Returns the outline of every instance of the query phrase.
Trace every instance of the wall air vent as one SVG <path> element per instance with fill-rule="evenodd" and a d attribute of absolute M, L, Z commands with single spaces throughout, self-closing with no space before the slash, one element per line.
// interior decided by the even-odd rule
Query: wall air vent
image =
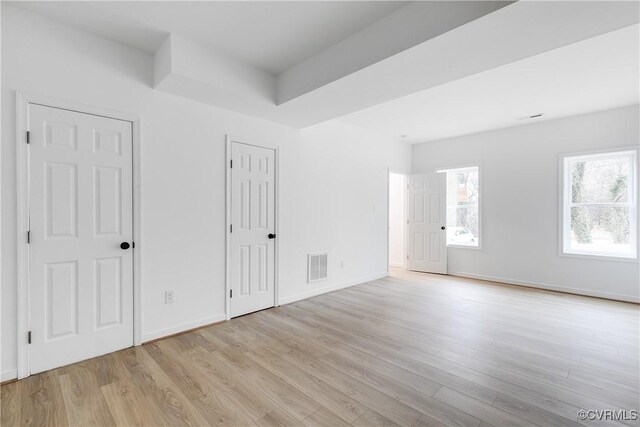
<path fill-rule="evenodd" d="M 321 253 L 317 254 L 308 254 L 308 283 L 314 282 L 322 280 L 327 279 L 327 253 Z"/>

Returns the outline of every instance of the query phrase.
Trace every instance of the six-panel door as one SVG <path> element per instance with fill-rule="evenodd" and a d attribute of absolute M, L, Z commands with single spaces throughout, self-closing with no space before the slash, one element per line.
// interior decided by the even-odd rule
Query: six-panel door
<path fill-rule="evenodd" d="M 232 294 L 230 301 L 231 317 L 233 317 L 274 306 L 275 260 L 275 239 L 270 239 L 269 234 L 275 234 L 275 150 L 234 142 L 232 142 L 232 158 L 233 164 L 231 176 L 231 218 L 232 222 L 230 268 L 230 283 Z"/>
<path fill-rule="evenodd" d="M 446 226 L 446 173 L 432 173 L 427 174 L 412 175 L 408 177 L 407 200 L 407 252 L 408 256 L 406 264 L 408 270 L 446 274 L 447 272 Z"/>
<path fill-rule="evenodd" d="M 132 126 L 129 122 L 33 104 L 28 109 L 30 134 L 29 191 L 30 254 L 29 259 L 29 322 L 32 338 L 30 350 L 32 374 L 131 346 L 133 342 L 133 250 L 121 250 L 120 243 L 132 241 Z"/>

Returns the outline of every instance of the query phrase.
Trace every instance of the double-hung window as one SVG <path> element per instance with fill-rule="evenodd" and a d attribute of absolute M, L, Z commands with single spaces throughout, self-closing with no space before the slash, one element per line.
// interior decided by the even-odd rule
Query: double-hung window
<path fill-rule="evenodd" d="M 480 196 L 479 175 L 479 167 L 470 167 L 442 170 L 438 171 L 447 175 L 446 193 L 447 217 L 447 246 L 456 246 L 479 247 L 480 237 L 480 221 L 479 200 Z"/>
<path fill-rule="evenodd" d="M 563 253 L 626 258 L 637 258 L 637 154 L 635 150 L 563 157 L 563 187 L 562 240 Z"/>

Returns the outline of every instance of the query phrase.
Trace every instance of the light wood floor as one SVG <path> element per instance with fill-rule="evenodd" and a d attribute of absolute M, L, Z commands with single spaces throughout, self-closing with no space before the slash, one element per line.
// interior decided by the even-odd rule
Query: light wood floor
<path fill-rule="evenodd" d="M 463 426 L 578 425 L 578 409 L 639 409 L 639 307 L 635 305 L 449 277 L 394 271 L 394 276 L 247 316 L 140 347 L 133 348 L 41 374 L 2 387 L 2 426 L 25 425 L 72 426 L 105 425 L 194 425 L 421 426 L 458 425 Z M 638 425 L 637 421 L 580 422 L 589 425 Z"/>

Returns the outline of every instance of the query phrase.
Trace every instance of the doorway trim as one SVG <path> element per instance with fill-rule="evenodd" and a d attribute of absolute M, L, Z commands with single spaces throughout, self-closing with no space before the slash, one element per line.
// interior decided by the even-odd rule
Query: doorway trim
<path fill-rule="evenodd" d="M 231 241 L 231 206 L 232 184 L 231 162 L 232 158 L 232 147 L 233 143 L 237 143 L 254 146 L 261 148 L 274 150 L 275 170 L 274 184 L 275 198 L 274 208 L 275 212 L 275 233 L 279 235 L 279 202 L 280 186 L 279 182 L 280 170 L 279 146 L 275 144 L 264 142 L 258 142 L 229 134 L 226 134 L 226 154 L 225 159 L 226 181 L 225 222 L 226 229 L 225 234 L 225 316 L 226 321 L 231 320 L 230 301 L 230 292 L 231 288 L 230 277 Z M 275 239 L 274 246 L 274 307 L 280 305 L 279 286 L 279 245 L 280 237 Z"/>
<path fill-rule="evenodd" d="M 33 104 L 129 122 L 132 124 L 132 168 L 133 242 L 139 242 L 133 253 L 133 346 L 142 345 L 142 249 L 141 170 L 141 142 L 140 119 L 136 115 L 54 98 L 16 91 L 16 152 L 17 228 L 16 235 L 17 253 L 17 379 L 28 377 L 31 373 L 29 346 L 27 336 L 30 329 L 29 308 L 30 304 L 29 287 L 29 246 L 26 240 L 26 233 L 29 223 L 29 154 L 26 134 L 28 130 L 28 112 L 29 104 Z"/>

